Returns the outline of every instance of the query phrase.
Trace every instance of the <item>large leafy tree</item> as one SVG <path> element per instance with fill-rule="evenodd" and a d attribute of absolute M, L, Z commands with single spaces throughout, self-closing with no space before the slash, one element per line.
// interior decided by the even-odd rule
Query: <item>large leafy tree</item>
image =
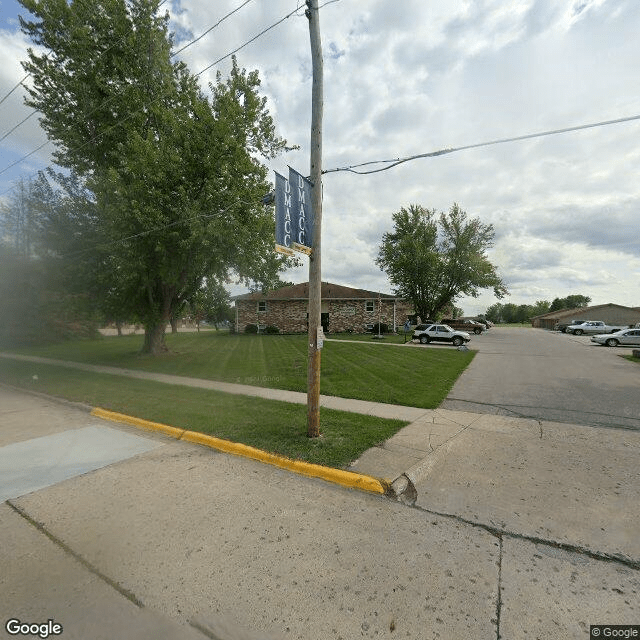
<path fill-rule="evenodd" d="M 240 69 L 235 59 L 228 79 L 219 74 L 207 97 L 185 65 L 171 60 L 167 15 L 157 16 L 159 0 L 19 0 L 37 19 L 21 21 L 22 28 L 41 49 L 30 52 L 24 66 L 34 79 L 26 103 L 42 112 L 41 124 L 56 144 L 55 158 L 58 164 L 77 173 L 92 193 L 92 235 L 100 238 L 93 255 L 103 286 L 98 288 L 129 315 L 134 313 L 145 326 L 144 352 L 164 351 L 164 331 L 171 317 L 192 298 L 207 278 L 223 281 L 231 272 L 245 281 L 271 281 L 286 262 L 272 251 L 273 217 L 261 204 L 261 198 L 270 188 L 262 159 L 274 157 L 285 149 L 285 141 L 278 138 L 264 98 L 259 95 L 259 74 Z"/>
<path fill-rule="evenodd" d="M 556 311 L 566 309 L 573 309 L 587 307 L 591 301 L 590 297 L 579 294 L 573 294 L 563 298 L 555 298 L 552 302 L 549 309 L 551 311 Z"/>
<path fill-rule="evenodd" d="M 508 293 L 494 265 L 490 264 L 485 251 L 492 246 L 494 231 L 492 225 L 486 225 L 476 218 L 468 219 L 466 213 L 455 203 L 447 213 L 437 214 L 436 210 L 430 210 L 418 205 L 411 205 L 393 214 L 394 232 L 384 234 L 376 262 L 381 269 L 385 271 L 397 295 L 412 301 L 417 314 L 423 318 L 435 318 L 461 295 L 479 296 L 479 289 L 492 288 L 499 299 Z"/>

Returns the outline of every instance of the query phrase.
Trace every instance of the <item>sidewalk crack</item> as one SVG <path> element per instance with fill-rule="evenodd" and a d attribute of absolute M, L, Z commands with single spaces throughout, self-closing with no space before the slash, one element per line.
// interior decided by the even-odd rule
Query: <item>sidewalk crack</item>
<path fill-rule="evenodd" d="M 502 601 L 502 571 L 503 549 L 503 539 L 502 535 L 498 535 L 499 546 L 498 569 L 497 600 L 496 605 L 496 640 L 501 640 L 500 628 Z"/>
<path fill-rule="evenodd" d="M 6 500 L 6 504 L 58 547 L 72 557 L 91 573 L 111 587 L 136 606 L 140 608 L 144 608 L 144 604 L 130 591 L 126 589 L 118 583 L 104 574 L 87 560 L 75 551 L 68 545 L 48 530 L 44 524 L 37 521 L 33 518 L 23 509 L 15 504 L 10 500 Z"/>

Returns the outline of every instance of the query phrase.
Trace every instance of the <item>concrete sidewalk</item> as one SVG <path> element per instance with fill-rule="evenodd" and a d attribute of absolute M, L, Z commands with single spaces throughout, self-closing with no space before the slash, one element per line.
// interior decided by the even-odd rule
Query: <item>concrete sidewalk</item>
<path fill-rule="evenodd" d="M 30 518 L 109 580 L 177 625 L 200 620 L 200 629 L 211 629 L 219 612 L 229 614 L 244 627 L 264 630 L 270 637 L 323 638 L 376 637 L 443 638 L 466 637 L 524 638 L 588 638 L 590 624 L 640 624 L 640 510 L 636 504 L 640 489 L 640 433 L 628 430 L 578 426 L 534 420 L 442 410 L 424 410 L 324 397 L 322 406 L 412 421 L 386 442 L 364 453 L 351 469 L 392 481 L 403 504 L 334 487 L 245 460 L 220 455 L 154 435 L 164 446 L 11 501 L 10 512 L 3 506 L 3 539 L 14 539 L 1 563 L 23 557 L 20 532 Z M 23 427 L 31 438 L 38 434 L 37 420 L 48 435 L 70 427 L 83 429 L 92 418 L 65 407 L 65 418 L 57 421 L 54 405 L 44 410 L 36 399 Z M 134 372 L 170 384 L 216 385 L 207 388 L 294 402 L 307 402 L 304 394 Z M 19 415 L 1 413 L 3 444 L 22 440 Z M 20 597 L 13 584 L 26 574 L 15 570 L 5 580 L 17 608 Z M 78 602 L 75 577 L 59 591 Z M 103 373 L 129 375 L 122 370 L 101 368 Z M 34 579 L 42 560 L 29 570 Z M 25 615 L 45 610 L 25 607 Z M 46 610 L 59 616 L 57 606 Z"/>

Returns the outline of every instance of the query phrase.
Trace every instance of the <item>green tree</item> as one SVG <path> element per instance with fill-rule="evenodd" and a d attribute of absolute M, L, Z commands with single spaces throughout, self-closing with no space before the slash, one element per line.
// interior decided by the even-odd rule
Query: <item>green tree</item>
<path fill-rule="evenodd" d="M 30 179 L 19 178 L 13 186 L 6 200 L 0 201 L 0 239 L 6 244 L 10 244 L 18 255 L 25 257 L 29 257 L 35 254 L 37 242 L 40 230 L 41 207 L 37 197 L 34 181 Z"/>
<path fill-rule="evenodd" d="M 542 315 L 548 313 L 550 310 L 550 302 L 546 300 L 537 300 L 531 309 L 531 317 Z"/>
<path fill-rule="evenodd" d="M 229 294 L 222 283 L 209 279 L 196 293 L 189 302 L 189 308 L 190 314 L 194 320 L 199 331 L 201 322 L 204 321 L 211 323 L 218 329 L 218 325 L 224 321 L 231 321 L 233 318 L 233 311 Z"/>
<path fill-rule="evenodd" d="M 461 295 L 479 296 L 479 289 L 492 288 L 499 299 L 509 293 L 498 274 L 495 266 L 490 263 L 485 251 L 492 246 L 494 235 L 493 225 L 484 225 L 478 218 L 467 219 L 467 214 L 455 203 L 446 214 L 427 209 L 419 205 L 411 205 L 394 214 L 394 232 L 384 234 L 376 263 L 387 274 L 396 294 L 412 301 L 416 312 L 421 318 L 435 318 Z"/>
<path fill-rule="evenodd" d="M 555 298 L 551 303 L 549 311 L 556 311 L 566 309 L 586 308 L 591 301 L 590 297 L 578 294 L 568 295 L 566 298 Z"/>
<path fill-rule="evenodd" d="M 94 195 L 86 237 L 98 238 L 93 255 L 100 281 L 91 283 L 121 314 L 134 315 L 145 325 L 144 352 L 156 353 L 165 350 L 164 334 L 167 324 L 201 287 L 205 279 L 226 280 L 231 272 L 244 281 L 269 281 L 289 263 L 272 250 L 274 224 L 272 214 L 261 205 L 261 198 L 270 188 L 263 159 L 272 158 L 286 149 L 286 142 L 276 136 L 274 123 L 259 92 L 259 74 L 240 69 L 235 59 L 228 79 L 219 75 L 208 99 L 184 64 L 171 61 L 168 16 L 156 16 L 159 0 L 70 0 L 19 0 L 38 20 L 21 20 L 22 29 L 35 43 L 49 50 L 45 55 L 30 50 L 24 68 L 32 74 L 33 85 L 26 103 L 42 112 L 42 125 L 56 145 L 55 158 L 60 165 L 75 171 Z"/>

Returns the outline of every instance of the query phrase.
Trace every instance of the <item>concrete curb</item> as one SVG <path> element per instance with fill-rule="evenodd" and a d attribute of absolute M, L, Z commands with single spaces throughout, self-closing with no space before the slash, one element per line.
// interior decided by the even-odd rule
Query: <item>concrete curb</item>
<path fill-rule="evenodd" d="M 108 420 L 127 424 L 145 429 L 162 433 L 176 439 L 203 445 L 229 454 L 252 459 L 297 473 L 309 477 L 319 478 L 345 487 L 382 495 L 392 493 L 390 486 L 386 481 L 370 476 L 300 461 L 292 460 L 285 457 L 269 453 L 250 446 L 218 438 L 197 432 L 182 429 L 157 423 L 96 407 L 90 412 L 93 416 Z"/>

